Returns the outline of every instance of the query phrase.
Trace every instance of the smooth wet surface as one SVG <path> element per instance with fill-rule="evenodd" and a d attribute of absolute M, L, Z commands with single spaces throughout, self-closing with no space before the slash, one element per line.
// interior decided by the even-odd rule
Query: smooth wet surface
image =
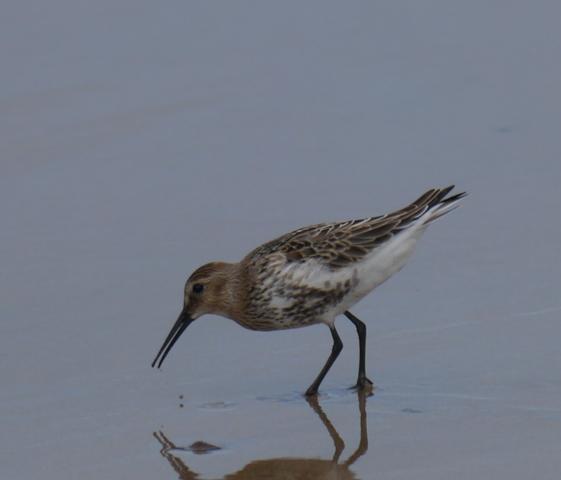
<path fill-rule="evenodd" d="M 0 266 L 0 479 L 223 479 L 288 478 L 399 479 L 558 479 L 561 468 L 561 117 L 560 7 L 551 2 L 463 2 L 268 3 L 39 0 L 6 4 L 0 17 Z M 362 398 L 348 388 L 356 379 L 358 347 L 354 326 L 344 317 L 336 323 L 345 348 L 322 385 L 317 405 L 301 396 L 329 354 L 331 336 L 323 326 L 273 333 L 250 332 L 221 317 L 203 318 L 191 325 L 159 370 L 149 366 L 181 307 L 183 281 L 193 269 L 210 260 L 238 260 L 256 245 L 306 224 L 379 214 L 406 204 L 430 186 L 451 184 L 469 192 L 461 208 L 432 225 L 406 268 L 351 310 L 368 325 L 367 372 L 377 385 L 373 396 Z"/>
<path fill-rule="evenodd" d="M 326 435 L 332 440 L 333 452 L 330 458 L 304 457 L 291 456 L 287 457 L 265 458 L 249 462 L 241 468 L 224 476 L 228 479 L 250 479 L 261 478 L 265 479 L 284 478 L 351 479 L 356 478 L 350 467 L 368 451 L 368 434 L 366 405 L 367 393 L 360 392 L 356 394 L 358 424 L 360 431 L 356 446 L 346 459 L 341 458 L 346 446 L 344 441 L 322 408 L 316 396 L 308 398 L 307 402 L 314 413 L 325 428 Z M 196 453 L 207 453 L 211 451 L 217 451 L 219 447 L 209 448 L 205 445 L 199 445 L 185 449 L 174 444 L 163 432 L 154 432 L 154 436 L 162 446 L 160 453 L 177 473 L 182 480 L 195 479 L 199 474 L 188 467 L 189 463 L 198 464 L 194 459 L 183 456 L 182 452 L 189 451 Z M 202 464 L 201 468 L 209 467 Z"/>

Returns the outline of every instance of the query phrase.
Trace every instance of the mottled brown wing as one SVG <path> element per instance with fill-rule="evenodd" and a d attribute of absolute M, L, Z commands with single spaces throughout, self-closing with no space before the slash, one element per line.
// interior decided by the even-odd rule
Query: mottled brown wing
<path fill-rule="evenodd" d="M 288 262 L 302 262 L 311 258 L 319 259 L 333 269 L 342 268 L 360 260 L 378 246 L 384 243 L 429 209 L 443 201 L 444 197 L 452 190 L 452 186 L 442 189 L 432 189 L 426 192 L 422 196 L 406 207 L 388 214 L 381 216 L 342 222 L 313 225 L 299 229 L 284 235 L 259 247 L 249 254 L 248 257 L 265 256 L 276 253 L 284 253 Z"/>

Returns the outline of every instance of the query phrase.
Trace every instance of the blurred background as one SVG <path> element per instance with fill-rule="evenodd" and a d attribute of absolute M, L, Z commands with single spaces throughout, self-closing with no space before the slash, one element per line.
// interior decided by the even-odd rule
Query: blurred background
<path fill-rule="evenodd" d="M 176 478 L 152 433 L 161 430 L 182 447 L 200 439 L 223 447 L 219 453 L 185 457 L 203 477 L 220 477 L 256 460 L 289 456 L 330 459 L 333 446 L 321 423 L 300 396 L 326 359 L 332 342 L 325 327 L 270 333 L 247 332 L 224 318 L 206 317 L 190 327 L 159 372 L 149 365 L 181 307 L 183 283 L 194 268 L 210 260 L 237 261 L 254 247 L 285 232 L 307 224 L 381 214 L 407 204 L 429 187 L 453 184 L 470 193 L 461 208 L 432 226 L 407 267 L 352 310 L 368 324 L 368 373 L 379 388 L 367 401 L 369 449 L 350 469 L 357 478 L 557 478 L 561 463 L 561 322 L 561 159 L 561 29 L 561 6 L 554 2 L 493 1 L 259 2 L 33 0 L 4 2 L 0 19 L 0 314 L 0 476 L 7 479 L 50 478 Z M 356 396 L 343 389 L 354 381 L 358 351 L 354 328 L 343 318 L 337 323 L 346 348 L 323 384 L 323 406 L 349 446 L 357 441 L 359 430 Z"/>

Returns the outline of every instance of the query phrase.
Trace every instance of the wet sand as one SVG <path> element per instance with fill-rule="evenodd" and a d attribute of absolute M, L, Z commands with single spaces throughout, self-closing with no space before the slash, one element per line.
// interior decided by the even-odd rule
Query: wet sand
<path fill-rule="evenodd" d="M 9 3 L 0 18 L 2 81 L 0 87 L 0 264 L 0 479 L 238 478 L 447 479 L 558 479 L 561 468 L 561 220 L 561 137 L 560 8 L 547 2 L 501 4 L 478 1 L 456 6 L 446 2 L 378 2 L 371 4 L 192 2 L 54 2 Z M 274 333 L 248 332 L 227 320 L 212 316 L 193 323 L 158 372 L 149 365 L 181 307 L 183 281 L 196 266 L 214 259 L 237 260 L 258 244 L 305 224 L 379 214 L 412 201 L 429 186 L 451 183 L 470 193 L 463 206 L 430 228 L 407 267 L 352 310 L 368 324 L 367 371 L 377 386 L 373 396 L 362 398 L 348 388 L 357 376 L 358 348 L 354 327 L 342 317 L 337 324 L 345 348 L 324 382 L 317 405 L 301 396 L 326 359 L 332 339 L 324 326 Z"/>

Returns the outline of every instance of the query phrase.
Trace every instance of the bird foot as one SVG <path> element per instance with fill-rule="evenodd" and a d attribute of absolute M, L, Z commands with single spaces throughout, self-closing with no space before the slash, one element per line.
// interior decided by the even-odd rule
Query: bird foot
<path fill-rule="evenodd" d="M 309 398 L 315 396 L 317 396 L 318 392 L 318 389 L 313 387 L 309 387 L 306 391 L 304 395 Z"/>
<path fill-rule="evenodd" d="M 359 377 L 356 384 L 350 388 L 354 390 L 372 390 L 374 385 L 373 381 L 372 381 L 368 378 L 365 376 L 361 377 Z"/>

